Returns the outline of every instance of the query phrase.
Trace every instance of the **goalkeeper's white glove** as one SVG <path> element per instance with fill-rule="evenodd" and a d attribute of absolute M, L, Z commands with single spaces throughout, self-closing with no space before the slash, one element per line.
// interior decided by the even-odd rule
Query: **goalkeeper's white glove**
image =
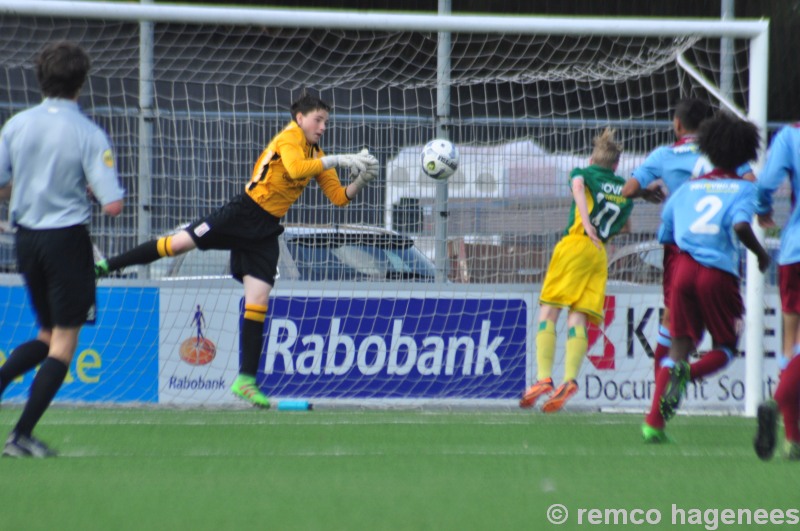
<path fill-rule="evenodd" d="M 365 150 L 358 154 L 336 155 L 327 155 L 322 157 L 323 168 L 326 170 L 333 167 L 346 168 L 350 170 L 351 174 L 357 174 L 365 171 L 368 165 L 373 163 L 373 160 L 377 165 L 377 160 L 366 152 Z"/>
<path fill-rule="evenodd" d="M 357 191 L 362 189 L 378 175 L 379 164 L 377 159 L 369 153 L 366 148 L 359 153 L 359 157 L 366 163 L 365 170 L 358 173 L 352 184 L 355 186 Z"/>

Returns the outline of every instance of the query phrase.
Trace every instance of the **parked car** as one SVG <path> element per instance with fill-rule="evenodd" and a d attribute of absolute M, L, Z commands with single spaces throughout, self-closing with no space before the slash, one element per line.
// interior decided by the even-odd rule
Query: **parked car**
<path fill-rule="evenodd" d="M 663 246 L 654 239 L 622 246 L 614 251 L 609 258 L 609 280 L 628 282 L 636 284 L 661 284 L 663 272 Z M 777 285 L 777 261 L 781 241 L 777 238 L 766 238 L 764 244 L 772 259 L 772 263 L 766 272 L 765 284 L 770 285 Z M 739 268 L 742 279 L 746 281 L 746 262 L 747 250 L 742 246 L 740 253 L 740 263 Z"/>
<path fill-rule="evenodd" d="M 432 282 L 435 276 L 435 265 L 415 245 L 410 237 L 379 227 L 363 225 L 287 225 L 280 239 L 279 278 L 287 280 L 332 281 L 372 281 L 405 280 Z M 152 272 L 153 278 L 165 278 L 210 277 L 230 275 L 229 251 L 223 250 L 191 251 L 172 259 L 165 266 Z"/>

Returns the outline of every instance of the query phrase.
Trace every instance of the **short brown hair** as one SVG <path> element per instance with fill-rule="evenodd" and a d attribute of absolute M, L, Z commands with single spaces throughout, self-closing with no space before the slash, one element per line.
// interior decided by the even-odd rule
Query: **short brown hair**
<path fill-rule="evenodd" d="M 301 97 L 292 104 L 290 111 L 292 116 L 292 120 L 295 120 L 298 113 L 305 115 L 318 110 L 322 110 L 330 113 L 331 108 L 329 104 L 322 100 L 321 98 L 305 93 L 301 95 Z"/>
<path fill-rule="evenodd" d="M 35 62 L 37 77 L 41 90 L 45 97 L 51 97 L 72 99 L 77 96 L 87 77 L 90 67 L 90 59 L 84 50 L 76 44 L 68 41 L 58 41 L 47 44 L 37 55 Z"/>
<path fill-rule="evenodd" d="M 622 151 L 622 147 L 614 141 L 614 129 L 606 128 L 602 133 L 595 137 L 593 141 L 594 147 L 592 154 L 592 163 L 611 169 L 619 162 Z"/>

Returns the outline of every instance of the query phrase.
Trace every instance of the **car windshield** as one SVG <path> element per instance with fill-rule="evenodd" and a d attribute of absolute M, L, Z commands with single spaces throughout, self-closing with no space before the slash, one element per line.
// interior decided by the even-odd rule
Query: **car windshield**
<path fill-rule="evenodd" d="M 333 280 L 337 281 L 360 280 L 384 280 L 403 279 L 434 280 L 435 272 L 429 261 L 415 248 L 410 240 L 384 235 L 356 234 L 343 234 L 339 233 L 298 237 L 286 242 L 302 278 L 309 280 Z"/>
<path fill-rule="evenodd" d="M 326 231 L 293 233 L 288 231 L 281 237 L 281 261 L 279 269 L 280 278 L 317 281 L 366 281 L 397 280 L 434 281 L 435 269 L 431 261 L 416 247 L 410 238 L 396 234 L 377 232 L 332 232 Z M 152 272 L 152 277 L 185 278 L 230 275 L 230 252 L 223 250 L 208 250 L 203 252 L 190 252 L 175 258 L 163 259 L 164 267 Z"/>

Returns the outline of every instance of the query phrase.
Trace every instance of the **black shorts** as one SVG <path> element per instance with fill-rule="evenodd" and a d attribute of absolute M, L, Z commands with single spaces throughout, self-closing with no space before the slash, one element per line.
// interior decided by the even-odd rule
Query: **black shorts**
<path fill-rule="evenodd" d="M 40 327 L 48 329 L 55 327 L 77 327 L 83 325 L 94 314 L 95 298 L 95 281 L 92 245 L 87 227 L 82 225 L 58 229 L 34 230 L 18 227 L 16 234 L 16 248 L 18 269 L 24 278 L 31 302 Z"/>
<path fill-rule="evenodd" d="M 200 250 L 221 249 L 231 251 L 231 274 L 240 282 L 246 274 L 274 285 L 279 255 L 279 246 L 278 237 L 284 230 L 279 218 L 272 215 L 263 209 L 245 193 L 235 197 L 223 206 L 206 217 L 191 224 L 186 229 Z"/>

